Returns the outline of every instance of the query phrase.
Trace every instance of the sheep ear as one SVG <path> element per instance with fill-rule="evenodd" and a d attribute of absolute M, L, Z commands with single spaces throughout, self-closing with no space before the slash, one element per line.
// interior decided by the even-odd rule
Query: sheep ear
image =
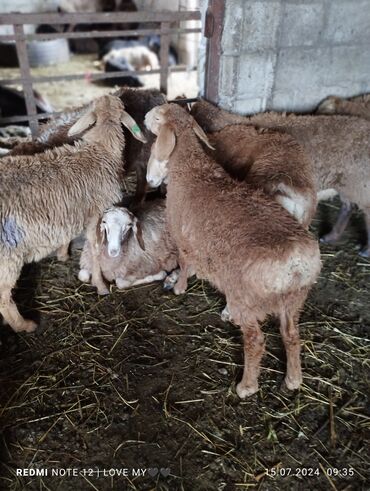
<path fill-rule="evenodd" d="M 210 143 L 206 134 L 202 128 L 194 121 L 193 124 L 193 130 L 198 137 L 199 138 L 207 145 L 210 149 L 215 150 L 215 149 Z"/>
<path fill-rule="evenodd" d="M 123 125 L 127 128 L 136 139 L 144 143 L 148 142 L 147 141 L 142 132 L 139 126 L 133 118 L 125 111 L 124 111 L 121 117 L 121 121 Z"/>
<path fill-rule="evenodd" d="M 138 220 L 139 219 L 135 218 L 133 224 L 133 231 L 140 246 L 143 251 L 145 251 L 145 246 L 142 234 L 142 230 L 141 225 Z"/>
<path fill-rule="evenodd" d="M 156 141 L 154 147 L 154 157 L 159 161 L 167 161 L 174 149 L 176 143 L 176 139 L 174 131 L 166 124 L 160 127 Z"/>
<path fill-rule="evenodd" d="M 96 115 L 94 111 L 90 110 L 75 122 L 71 127 L 68 132 L 68 136 L 74 136 L 80 133 L 81 133 L 91 127 L 96 121 Z"/>
<path fill-rule="evenodd" d="M 104 224 L 102 222 L 102 218 L 100 218 L 97 223 L 96 230 L 96 244 L 100 247 L 102 247 L 106 238 L 106 233 Z"/>

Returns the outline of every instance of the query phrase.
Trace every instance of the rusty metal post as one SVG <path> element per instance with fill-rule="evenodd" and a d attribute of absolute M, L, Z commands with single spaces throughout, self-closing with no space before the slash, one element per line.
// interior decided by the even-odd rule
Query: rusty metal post
<path fill-rule="evenodd" d="M 36 138 L 38 131 L 38 121 L 36 117 L 37 111 L 33 90 L 32 86 L 31 75 L 28 57 L 24 28 L 24 24 L 14 24 L 14 32 L 16 40 L 16 47 L 18 58 L 26 106 L 27 114 L 30 118 L 29 120 L 32 137 L 34 139 Z"/>
<path fill-rule="evenodd" d="M 217 104 L 219 101 L 219 77 L 221 48 L 221 42 L 224 23 L 225 1 L 223 0 L 209 0 L 205 21 L 204 35 L 208 39 L 206 55 L 205 78 L 205 98 L 208 100 Z"/>
<path fill-rule="evenodd" d="M 160 91 L 167 95 L 168 85 L 169 52 L 170 42 L 170 36 L 169 32 L 170 26 L 170 22 L 161 22 L 161 30 L 160 61 Z"/>

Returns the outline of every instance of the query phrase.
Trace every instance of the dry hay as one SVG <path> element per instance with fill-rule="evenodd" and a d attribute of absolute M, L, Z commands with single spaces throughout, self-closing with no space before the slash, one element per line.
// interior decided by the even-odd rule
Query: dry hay
<path fill-rule="evenodd" d="M 324 266 L 319 282 L 311 292 L 301 317 L 302 354 L 304 382 L 300 391 L 291 393 L 281 388 L 285 367 L 285 356 L 277 327 L 272 320 L 265 325 L 267 351 L 264 357 L 258 395 L 241 402 L 235 394 L 235 383 L 240 378 L 242 367 L 242 349 L 239 329 L 220 320 L 223 299 L 207 283 L 193 280 L 186 295 L 178 297 L 162 291 L 160 284 L 138 287 L 120 293 L 113 286 L 111 296 L 98 297 L 91 287 L 79 283 L 76 277 L 78 256 L 75 251 L 72 262 L 62 263 L 50 258 L 28 268 L 17 292 L 18 301 L 25 312 L 41 321 L 37 333 L 17 335 L 6 328 L 2 329 L 1 395 L 2 451 L 1 490 L 104 490 L 108 489 L 153 490 L 211 490 L 223 491 L 253 488 L 260 490 L 305 489 L 361 490 L 367 488 L 369 417 L 366 407 L 368 393 L 370 304 L 368 287 L 370 262 L 358 257 L 353 247 L 358 238 L 358 230 L 351 228 L 341 248 L 322 246 Z M 73 478 L 18 477 L 15 468 L 44 468 L 169 468 L 170 476 L 112 478 L 87 475 Z M 272 468 L 279 472 L 283 469 L 311 468 L 319 470 L 320 476 L 302 477 L 290 476 L 270 478 L 265 471 Z M 353 477 L 326 476 L 326 468 L 353 468 Z M 332 221 L 339 204 L 335 202 L 321 207 L 319 217 L 329 214 Z"/>

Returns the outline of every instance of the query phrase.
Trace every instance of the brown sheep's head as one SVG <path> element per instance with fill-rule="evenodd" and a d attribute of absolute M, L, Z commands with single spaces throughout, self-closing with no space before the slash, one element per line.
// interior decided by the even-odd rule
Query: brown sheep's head
<path fill-rule="evenodd" d="M 168 169 L 168 162 L 176 144 L 176 138 L 186 130 L 191 129 L 208 147 L 213 148 L 210 144 L 206 135 L 202 129 L 189 113 L 183 108 L 176 104 L 166 104 L 156 107 L 149 111 L 145 117 L 145 124 L 148 129 L 158 137 L 152 147 L 147 169 L 147 182 L 152 187 L 158 187 L 163 183 L 167 183 Z"/>

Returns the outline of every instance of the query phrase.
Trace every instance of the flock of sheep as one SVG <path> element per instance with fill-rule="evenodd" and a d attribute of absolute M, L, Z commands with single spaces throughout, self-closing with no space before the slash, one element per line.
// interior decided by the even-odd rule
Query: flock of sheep
<path fill-rule="evenodd" d="M 331 232 L 320 240 L 335 242 L 347 225 L 354 202 L 364 211 L 368 233 L 370 229 L 370 111 L 361 103 L 329 99 L 321 108 L 322 112 L 345 112 L 353 115 L 291 115 L 268 113 L 245 117 L 229 113 L 203 100 L 194 104 L 190 111 L 180 104 L 168 103 L 159 91 L 126 87 L 61 116 L 44 125 L 37 140 L 17 144 L 0 161 L 0 315 L 16 331 L 33 331 L 37 324 L 22 317 L 11 296 L 24 264 L 41 259 L 56 251 L 59 259 L 67 260 L 69 243 L 84 231 L 86 238 L 80 261 L 79 279 L 96 287 L 99 294 L 109 294 L 107 282 L 115 282 L 119 289 L 159 280 L 176 294 L 184 294 L 191 275 L 207 280 L 226 296 L 226 305 L 221 317 L 240 326 L 244 340 L 244 374 L 236 389 L 241 399 L 257 392 L 260 362 L 264 351 L 264 338 L 260 325 L 268 314 L 278 317 L 287 357 L 286 386 L 293 391 L 302 383 L 298 319 L 309 290 L 318 278 L 321 266 L 318 242 L 308 231 L 318 200 L 339 194 L 343 204 L 338 219 Z M 124 179 L 131 170 L 136 171 L 137 187 L 133 200 L 125 207 Z M 148 187 L 161 189 L 161 197 L 146 192 Z M 370 257 L 370 239 L 360 254 Z"/>

